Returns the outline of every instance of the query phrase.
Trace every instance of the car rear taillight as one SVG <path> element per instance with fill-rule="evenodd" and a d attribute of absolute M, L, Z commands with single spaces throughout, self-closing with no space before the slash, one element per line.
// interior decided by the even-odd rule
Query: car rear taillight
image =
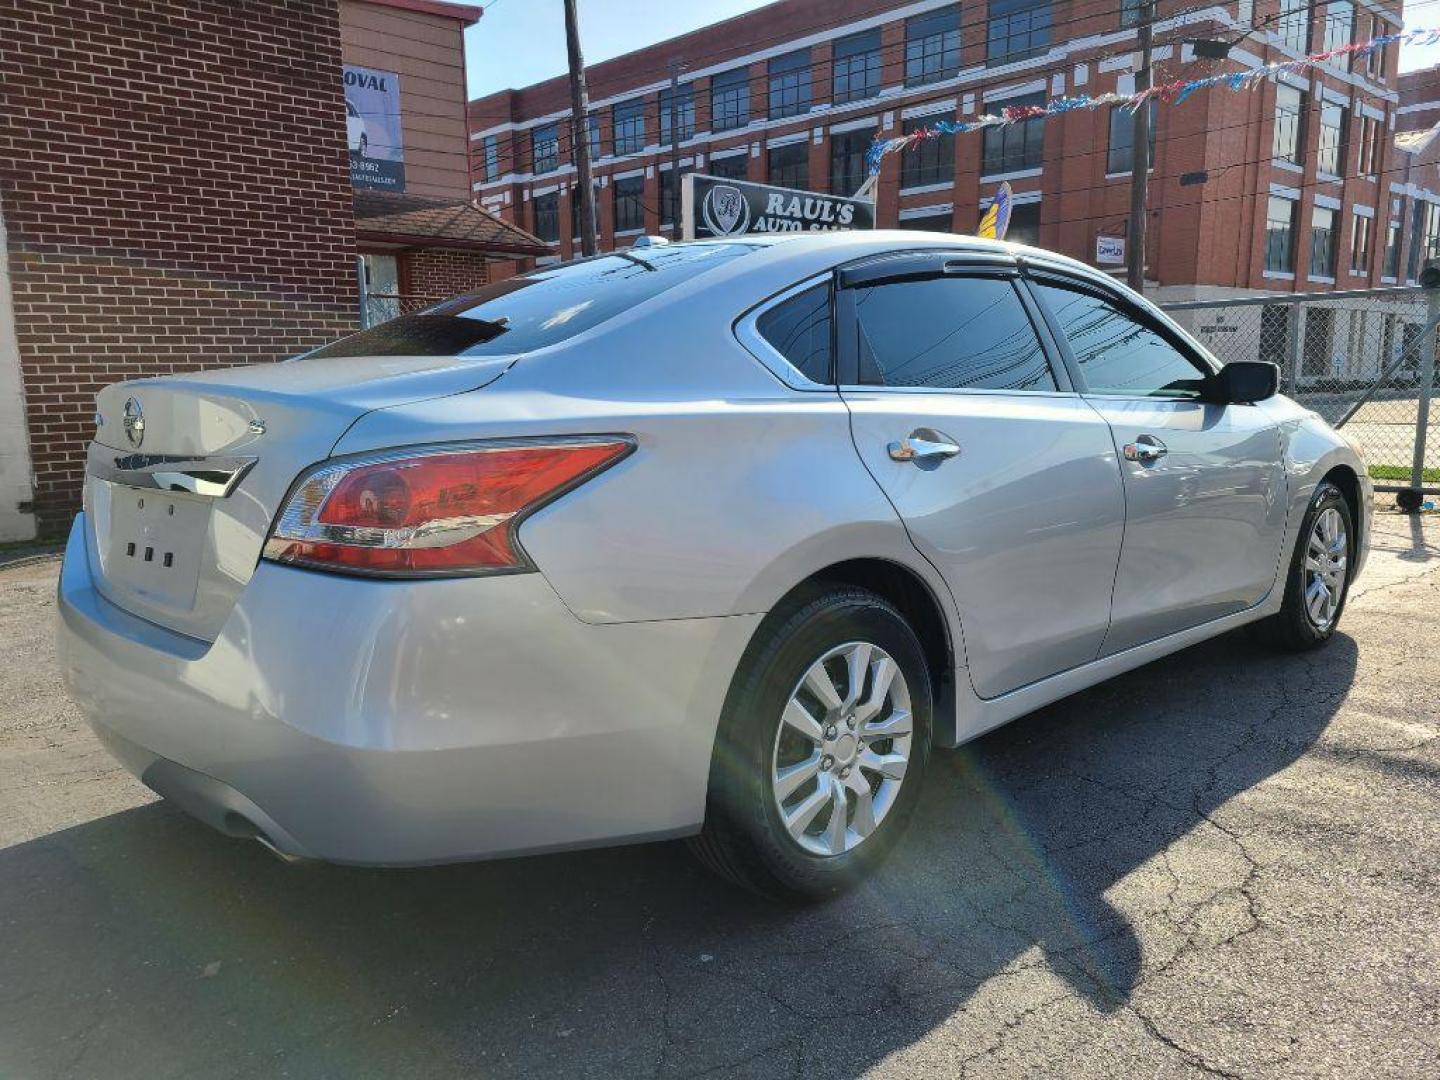
<path fill-rule="evenodd" d="M 333 571 L 386 576 L 413 577 L 509 572 L 533 569 L 515 537 L 522 518 L 623 458 L 635 445 L 626 437 L 605 436 L 484 443 L 417 448 L 321 464 L 302 476 L 292 490 L 265 546 L 264 557 L 277 562 Z"/>

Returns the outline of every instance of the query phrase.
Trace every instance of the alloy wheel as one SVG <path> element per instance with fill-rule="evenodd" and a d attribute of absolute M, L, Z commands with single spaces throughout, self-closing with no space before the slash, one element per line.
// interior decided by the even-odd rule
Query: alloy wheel
<path fill-rule="evenodd" d="M 836 856 L 852 850 L 872 834 L 894 805 L 909 766 L 913 728 L 909 687 L 895 660 L 879 646 L 864 642 L 852 642 L 833 648 L 812 663 L 793 690 L 779 723 L 772 758 L 772 794 L 783 825 L 792 840 L 811 855 Z"/>
<path fill-rule="evenodd" d="M 1308 539 L 1304 565 L 1304 601 L 1307 617 L 1314 628 L 1321 631 L 1328 630 L 1337 616 L 1344 590 L 1348 566 L 1348 538 L 1343 517 L 1334 506 L 1325 509 L 1317 516 Z"/>

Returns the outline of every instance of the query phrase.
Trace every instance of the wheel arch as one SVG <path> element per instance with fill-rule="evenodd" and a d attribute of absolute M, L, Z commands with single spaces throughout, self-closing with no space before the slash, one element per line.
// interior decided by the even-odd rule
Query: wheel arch
<path fill-rule="evenodd" d="M 945 747 L 957 745 L 957 684 L 964 646 L 957 639 L 958 628 L 936 586 L 919 571 L 903 563 L 885 557 L 865 556 L 846 559 L 816 569 L 791 587 L 776 602 L 754 634 L 737 671 L 743 670 L 764 630 L 774 620 L 781 619 L 817 595 L 838 586 L 854 586 L 874 592 L 895 607 L 915 631 L 926 660 L 934 695 L 933 738 L 935 745 Z"/>
<path fill-rule="evenodd" d="M 1345 463 L 1333 465 L 1321 478 L 1321 482 L 1331 482 L 1340 490 L 1346 501 L 1351 514 L 1352 522 L 1357 529 L 1361 527 L 1362 519 L 1361 491 L 1359 478 L 1354 469 Z"/>

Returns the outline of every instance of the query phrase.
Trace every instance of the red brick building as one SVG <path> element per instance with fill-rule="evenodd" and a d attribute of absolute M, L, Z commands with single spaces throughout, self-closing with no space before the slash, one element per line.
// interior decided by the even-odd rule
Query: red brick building
<path fill-rule="evenodd" d="M 1397 246 L 1395 265 L 1390 275 L 1413 285 L 1424 259 L 1440 257 L 1440 137 L 1420 153 L 1398 155 L 1388 184 L 1391 212 L 1391 230 L 1398 232 L 1403 245 L 1403 257 Z M 1400 75 L 1397 131 L 1431 130 L 1440 120 L 1440 66 Z"/>
<path fill-rule="evenodd" d="M 781 0 L 764 8 L 589 68 L 589 137 L 596 152 L 601 246 L 626 243 L 637 234 L 669 232 L 671 64 L 680 64 L 678 103 L 681 168 L 848 195 L 863 179 L 863 151 L 873 138 L 895 136 L 938 119 L 956 120 L 1065 95 L 1133 90 L 1139 2 L 1074 0 Z M 1242 94 L 1218 88 L 1156 110 L 1146 277 L 1162 299 L 1185 299 L 1238 290 L 1277 291 L 1363 287 L 1387 281 L 1384 244 L 1394 216 L 1388 194 L 1395 167 L 1389 139 L 1396 122 L 1398 49 L 1262 85 Z M 1007 129 L 942 138 L 886 159 L 876 194 L 879 225 L 973 232 L 996 187 L 1008 179 L 1017 197 L 1010 236 L 1096 263 L 1098 238 L 1125 238 L 1129 202 L 1130 122 L 1119 110 L 1106 108 L 1029 121 Z M 484 206 L 538 234 L 563 259 L 578 250 L 567 80 L 558 78 L 470 102 L 474 191 Z M 1371 0 L 1239 0 L 1204 7 L 1161 0 L 1155 29 L 1157 80 L 1241 70 L 1392 32 L 1401 25 L 1400 7 Z M 1226 59 L 1197 59 L 1197 38 L 1230 42 Z"/>
<path fill-rule="evenodd" d="M 462 33 L 480 9 L 430 0 L 26 0 L 0 4 L 0 385 L 0 542 L 62 531 L 76 509 L 96 390 L 115 380 L 208 367 L 279 360 L 356 328 L 361 316 L 357 268 L 383 266 L 396 293 L 422 292 L 438 299 L 484 279 L 486 259 L 540 250 L 532 237 L 469 204 Z M 373 94 L 389 93 L 399 128 L 346 109 L 354 69 L 379 73 Z M 366 167 L 384 174 L 385 188 L 372 187 Z"/>

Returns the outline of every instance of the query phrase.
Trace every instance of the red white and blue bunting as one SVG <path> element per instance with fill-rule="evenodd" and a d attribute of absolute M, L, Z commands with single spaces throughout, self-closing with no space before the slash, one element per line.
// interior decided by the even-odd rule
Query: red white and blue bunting
<path fill-rule="evenodd" d="M 1116 106 L 1133 112 L 1152 99 L 1178 106 L 1198 91 L 1219 86 L 1235 91 L 1249 90 L 1259 83 L 1285 73 L 1300 72 L 1345 56 L 1361 58 L 1393 44 L 1433 45 L 1440 42 L 1440 29 L 1415 29 L 1378 37 L 1366 42 L 1347 45 L 1297 59 L 1281 61 L 1246 70 L 1165 83 L 1129 94 L 1110 93 L 1057 98 L 1045 104 L 1008 107 L 995 114 L 983 114 L 969 121 L 936 121 L 912 133 L 888 139 L 877 137 L 866 153 L 869 175 L 877 176 L 884 156 L 908 149 L 927 139 L 1016 124 L 1036 118 L 1058 115 L 1077 110 Z M 1440 132 L 1439 123 L 1434 128 L 1397 134 L 1394 138 L 1396 148 L 1412 154 L 1423 150 Z"/>

